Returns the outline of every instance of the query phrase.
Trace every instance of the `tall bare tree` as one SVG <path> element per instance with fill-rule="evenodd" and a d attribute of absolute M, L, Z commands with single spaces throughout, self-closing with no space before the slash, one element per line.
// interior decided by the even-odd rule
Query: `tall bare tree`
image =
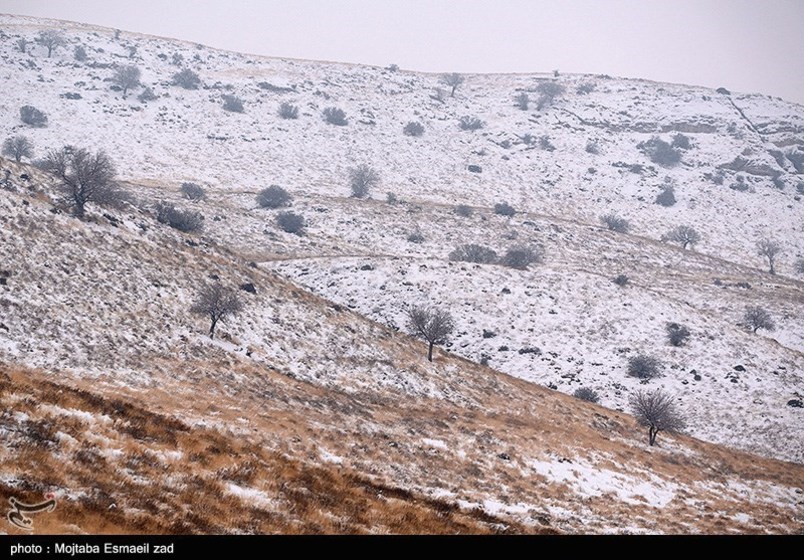
<path fill-rule="evenodd" d="M 768 261 L 770 274 L 775 274 L 775 265 L 777 256 L 784 251 L 782 244 L 775 240 L 767 238 L 763 238 L 758 241 L 756 246 L 758 255 L 765 257 Z"/>
<path fill-rule="evenodd" d="M 634 415 L 639 424 L 649 428 L 649 445 L 654 446 L 659 431 L 664 431 L 672 433 L 678 432 L 684 429 L 686 423 L 676 408 L 675 404 L 671 397 L 660 389 L 650 392 L 638 391 L 630 397 L 629 401 Z"/>
<path fill-rule="evenodd" d="M 444 310 L 435 307 L 413 306 L 407 311 L 408 323 L 408 328 L 416 335 L 424 339 L 429 343 L 428 354 L 428 360 L 432 362 L 433 349 L 435 344 L 443 344 L 454 329 L 454 321 L 450 313 Z"/>
<path fill-rule="evenodd" d="M 125 199 L 126 195 L 114 181 L 116 171 L 113 163 L 104 151 L 100 151 L 93 155 L 88 150 L 65 147 L 63 149 L 49 152 L 42 163 L 42 169 L 56 176 L 60 182 L 58 186 L 65 196 L 67 201 L 72 207 L 73 213 L 76 217 L 81 218 L 85 217 L 85 208 L 88 203 L 93 203 L 111 205 L 119 203 Z"/>
<path fill-rule="evenodd" d="M 204 285 L 198 292 L 195 303 L 190 309 L 191 313 L 209 318 L 211 323 L 209 334 L 210 339 L 213 339 L 216 326 L 219 321 L 226 321 L 227 317 L 239 314 L 243 309 L 243 304 L 235 290 L 231 288 L 225 287 L 219 282 Z"/>
<path fill-rule="evenodd" d="M 440 82 L 445 85 L 451 88 L 450 97 L 454 97 L 454 94 L 457 88 L 465 82 L 465 78 L 461 74 L 455 73 L 445 73 L 440 76 Z"/>
<path fill-rule="evenodd" d="M 58 48 L 66 44 L 66 41 L 62 32 L 58 30 L 44 30 L 39 32 L 34 41 L 48 49 L 48 58 L 50 58 L 53 51 Z"/>
<path fill-rule="evenodd" d="M 682 225 L 674 228 L 664 235 L 663 235 L 661 240 L 676 243 L 680 243 L 685 250 L 689 246 L 694 246 L 700 241 L 701 237 L 699 233 L 693 228 L 689 226 Z"/>
<path fill-rule="evenodd" d="M 129 89 L 133 89 L 139 86 L 141 73 L 139 68 L 132 65 L 117 68 L 112 77 L 112 82 L 122 89 L 123 98 L 125 98 Z"/>
<path fill-rule="evenodd" d="M 16 136 L 5 140 L 2 151 L 3 155 L 14 158 L 17 163 L 20 163 L 22 157 L 33 158 L 33 144 L 25 135 L 18 135 Z"/>

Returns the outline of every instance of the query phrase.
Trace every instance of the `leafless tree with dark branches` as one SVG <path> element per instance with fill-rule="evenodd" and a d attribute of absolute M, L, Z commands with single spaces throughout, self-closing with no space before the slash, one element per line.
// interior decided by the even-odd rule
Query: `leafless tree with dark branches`
<path fill-rule="evenodd" d="M 743 322 L 747 328 L 751 329 L 754 334 L 760 329 L 771 331 L 775 330 L 775 324 L 769 312 L 763 308 L 758 306 L 750 306 L 752 307 L 747 307 L 743 317 Z"/>
<path fill-rule="evenodd" d="M 428 354 L 428 360 L 432 362 L 433 347 L 437 344 L 443 344 L 454 329 L 454 321 L 450 313 L 446 311 L 435 307 L 418 306 L 414 306 L 407 310 L 408 324 L 408 328 L 416 335 L 424 339 L 429 343 Z"/>
<path fill-rule="evenodd" d="M 49 152 L 42 163 L 42 169 L 56 176 L 59 181 L 58 189 L 63 193 L 75 216 L 81 219 L 85 216 L 85 208 L 88 203 L 113 206 L 119 204 L 127 199 L 127 193 L 121 189 L 114 181 L 116 171 L 113 163 L 104 151 L 100 151 L 93 155 L 88 150 L 65 147 L 63 149 Z"/>
<path fill-rule="evenodd" d="M 140 71 L 138 67 L 131 65 L 117 68 L 112 77 L 112 82 L 121 88 L 123 97 L 125 99 L 129 89 L 133 89 L 140 86 Z"/>
<path fill-rule="evenodd" d="M 689 226 L 682 225 L 674 228 L 660 238 L 664 241 L 681 244 L 684 250 L 689 246 L 694 246 L 700 241 L 701 237 L 699 233 L 693 228 Z"/>
<path fill-rule="evenodd" d="M 227 318 L 238 314 L 243 310 L 243 304 L 235 290 L 224 286 L 219 282 L 214 282 L 203 286 L 198 292 L 195 303 L 190 309 L 191 313 L 209 318 L 211 324 L 209 332 L 210 339 L 213 339 L 216 326 L 219 321 L 226 321 Z"/>
<path fill-rule="evenodd" d="M 777 256 L 783 252 L 783 247 L 781 243 L 775 240 L 767 238 L 763 238 L 758 241 L 756 246 L 758 255 L 767 258 L 769 265 L 769 273 L 773 275 L 775 274 L 775 265 Z"/>
<path fill-rule="evenodd" d="M 633 412 L 639 424 L 649 428 L 649 445 L 653 446 L 660 431 L 676 433 L 684 429 L 686 423 L 677 409 L 671 397 L 660 389 L 650 392 L 638 391 L 630 397 L 629 402 Z"/>
<path fill-rule="evenodd" d="M 14 137 L 6 139 L 3 145 L 2 151 L 3 155 L 14 158 L 17 163 L 20 163 L 22 157 L 33 158 L 33 144 L 25 135 L 18 135 Z"/>
<path fill-rule="evenodd" d="M 35 42 L 47 48 L 48 52 L 48 58 L 50 58 L 53 51 L 59 47 L 65 45 L 66 41 L 62 32 L 58 30 L 44 30 L 39 33 L 35 39 Z"/>

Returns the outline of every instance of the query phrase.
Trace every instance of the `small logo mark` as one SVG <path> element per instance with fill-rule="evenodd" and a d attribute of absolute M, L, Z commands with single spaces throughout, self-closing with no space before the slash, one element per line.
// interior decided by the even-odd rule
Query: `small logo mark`
<path fill-rule="evenodd" d="M 20 501 L 13 497 L 8 498 L 12 508 L 7 515 L 8 521 L 13 525 L 24 530 L 33 530 L 33 521 L 25 515 L 39 513 L 44 511 L 51 512 L 56 508 L 55 494 L 51 493 L 44 494 L 45 501 L 35 504 L 28 504 Z"/>

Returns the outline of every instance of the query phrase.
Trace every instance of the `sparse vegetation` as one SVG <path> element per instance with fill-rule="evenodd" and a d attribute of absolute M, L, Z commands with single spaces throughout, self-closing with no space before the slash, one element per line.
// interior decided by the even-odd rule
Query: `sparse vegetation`
<path fill-rule="evenodd" d="M 581 400 L 592 403 L 599 403 L 599 396 L 597 392 L 592 389 L 585 387 L 580 387 L 574 391 L 573 396 Z"/>
<path fill-rule="evenodd" d="M 3 144 L 2 152 L 3 156 L 12 157 L 18 164 L 23 157 L 30 159 L 32 159 L 34 153 L 33 149 L 34 147 L 32 142 L 24 135 L 19 135 L 6 139 Z"/>
<path fill-rule="evenodd" d="M 276 217 L 277 224 L 284 232 L 299 235 L 303 235 L 306 227 L 306 222 L 303 216 L 292 212 L 280 212 Z"/>
<path fill-rule="evenodd" d="M 35 39 L 36 43 L 46 48 L 48 52 L 48 58 L 50 58 L 53 52 L 60 47 L 66 44 L 66 40 L 63 33 L 60 30 L 43 30 L 39 32 Z"/>
<path fill-rule="evenodd" d="M 38 109 L 29 105 L 27 105 L 20 108 L 20 117 L 23 123 L 33 127 L 43 127 L 47 125 L 48 119 L 44 113 Z"/>
<path fill-rule="evenodd" d="M 497 253 L 493 250 L 484 246 L 476 244 L 466 244 L 458 247 L 449 254 L 449 259 L 453 261 L 458 261 L 483 264 L 490 264 L 497 261 Z"/>
<path fill-rule="evenodd" d="M 413 334 L 422 338 L 429 343 L 427 358 L 431 363 L 433 360 L 433 349 L 436 344 L 441 344 L 445 343 L 455 327 L 452 315 L 448 311 L 435 307 L 413 306 L 407 310 L 408 327 Z"/>
<path fill-rule="evenodd" d="M 378 173 L 370 166 L 366 164 L 362 164 L 349 170 L 349 178 L 352 194 L 351 196 L 355 198 L 365 198 L 369 195 L 371 190 L 379 184 L 380 178 Z"/>
<path fill-rule="evenodd" d="M 454 95 L 458 87 L 462 85 L 465 81 L 465 78 L 461 74 L 455 73 L 445 73 L 440 76 L 440 83 L 444 84 L 450 88 L 450 97 L 454 97 Z"/>
<path fill-rule="evenodd" d="M 539 147 L 543 150 L 550 152 L 554 151 L 555 147 L 552 143 L 548 135 L 542 135 L 539 139 Z"/>
<path fill-rule="evenodd" d="M 691 142 L 689 137 L 683 134 L 679 133 L 673 137 L 671 146 L 674 148 L 677 148 L 685 150 L 689 150 L 691 147 Z"/>
<path fill-rule="evenodd" d="M 204 199 L 206 194 L 204 189 L 199 185 L 195 183 L 189 182 L 185 182 L 181 184 L 180 189 L 183 196 L 188 199 L 195 202 L 200 201 Z"/>
<path fill-rule="evenodd" d="M 273 209 L 287 206 L 291 203 L 292 197 L 285 189 L 278 185 L 272 185 L 260 191 L 257 196 L 257 203 L 260 207 Z"/>
<path fill-rule="evenodd" d="M 139 94 L 137 98 L 140 102 L 145 103 L 158 99 L 158 97 L 153 91 L 151 87 L 145 87 L 141 93 Z"/>
<path fill-rule="evenodd" d="M 671 397 L 658 388 L 652 392 L 638 391 L 630 397 L 629 402 L 633 413 L 637 421 L 641 425 L 649 428 L 649 445 L 653 447 L 659 432 L 664 431 L 674 433 L 683 430 L 686 424 L 676 407 Z"/>
<path fill-rule="evenodd" d="M 666 331 L 669 341 L 672 346 L 679 347 L 683 346 L 692 334 L 686 326 L 673 322 L 668 322 L 666 325 Z"/>
<path fill-rule="evenodd" d="M 630 281 L 628 276 L 624 274 L 619 274 L 619 275 L 615 277 L 612 281 L 617 285 L 621 287 L 625 287 L 629 282 Z"/>
<path fill-rule="evenodd" d="M 459 121 L 459 126 L 461 130 L 468 131 L 473 131 L 481 129 L 485 127 L 485 122 L 476 117 L 466 116 L 462 116 Z"/>
<path fill-rule="evenodd" d="M 591 154 L 596 155 L 600 153 L 599 142 L 595 139 L 591 139 L 586 142 L 585 151 Z"/>
<path fill-rule="evenodd" d="M 507 267 L 522 270 L 527 269 L 529 265 L 539 263 L 543 260 L 541 253 L 538 249 L 530 247 L 514 247 L 506 251 L 506 252 L 500 260 L 500 264 Z"/>
<path fill-rule="evenodd" d="M 580 95 L 585 95 L 593 92 L 596 88 L 596 84 L 592 82 L 586 82 L 579 85 L 576 89 L 576 93 Z"/>
<path fill-rule="evenodd" d="M 196 90 L 200 85 L 201 81 L 198 74 L 188 68 L 185 68 L 173 75 L 172 80 L 172 84 L 188 90 Z"/>
<path fill-rule="evenodd" d="M 627 233 L 630 229 L 630 223 L 625 219 L 617 216 L 613 214 L 609 214 L 601 217 L 601 221 L 609 230 L 620 233 Z"/>
<path fill-rule="evenodd" d="M 102 150 L 93 155 L 88 150 L 66 147 L 60 150 L 49 152 L 41 163 L 42 169 L 54 175 L 59 182 L 57 187 L 63 194 L 67 203 L 72 209 L 74 216 L 81 219 L 85 216 L 85 206 L 90 203 L 113 206 L 118 205 L 127 199 L 127 193 L 119 188 L 114 180 L 116 172 L 113 162 Z"/>
<path fill-rule="evenodd" d="M 230 94 L 226 94 L 222 96 L 223 102 L 223 109 L 229 112 L 244 113 L 244 108 L 242 100 L 238 97 Z"/>
<path fill-rule="evenodd" d="M 328 107 L 323 110 L 322 114 L 325 121 L 330 124 L 338 126 L 348 126 L 348 121 L 346 117 L 346 113 L 341 109 L 334 107 Z"/>
<path fill-rule="evenodd" d="M 520 110 L 527 111 L 529 108 L 530 99 L 527 93 L 523 92 L 519 92 L 514 98 L 514 102 L 515 106 L 519 108 Z"/>
<path fill-rule="evenodd" d="M 133 89 L 140 86 L 140 79 L 141 73 L 138 67 L 131 65 L 123 66 L 116 69 L 112 76 L 111 81 L 122 90 L 122 95 L 125 100 L 129 89 Z"/>
<path fill-rule="evenodd" d="M 676 204 L 677 200 L 676 201 L 674 187 L 671 185 L 665 185 L 655 199 L 655 203 L 665 207 L 670 207 Z"/>
<path fill-rule="evenodd" d="M 419 231 L 414 231 L 409 233 L 407 237 L 407 241 L 411 243 L 419 244 L 423 243 L 425 239 L 423 234 Z"/>
<path fill-rule="evenodd" d="M 458 216 L 463 217 L 471 217 L 473 214 L 473 209 L 469 206 L 464 204 L 460 204 L 455 207 L 454 211 Z"/>
<path fill-rule="evenodd" d="M 801 258 L 797 259 L 794 265 L 794 269 L 797 273 L 802 274 L 804 274 L 804 258 Z"/>
<path fill-rule="evenodd" d="M 537 109 L 541 110 L 546 107 L 553 104 L 554 100 L 565 93 L 565 87 L 557 82 L 553 81 L 546 81 L 540 83 L 536 88 L 540 95 L 537 105 Z"/>
<path fill-rule="evenodd" d="M 662 236 L 662 240 L 668 242 L 678 243 L 685 249 L 689 246 L 693 246 L 700 242 L 701 238 L 700 234 L 693 228 L 685 225 L 681 225 L 674 228 Z"/>
<path fill-rule="evenodd" d="M 773 239 L 767 238 L 762 238 L 756 243 L 757 255 L 767 258 L 769 269 L 769 273 L 773 276 L 775 273 L 775 266 L 777 257 L 783 252 L 783 245 L 779 242 Z"/>
<path fill-rule="evenodd" d="M 87 54 L 85 49 L 82 45 L 78 45 L 74 48 L 73 55 L 75 60 L 79 62 L 84 62 L 87 58 Z"/>
<path fill-rule="evenodd" d="M 422 136 L 424 132 L 424 127 L 421 123 L 412 121 L 406 124 L 403 129 L 403 133 L 408 136 L 417 137 Z"/>
<path fill-rule="evenodd" d="M 647 141 L 639 143 L 637 147 L 655 163 L 659 165 L 670 167 L 675 165 L 681 161 L 681 152 L 669 143 L 655 136 Z"/>
<path fill-rule="evenodd" d="M 186 233 L 190 233 L 200 231 L 203 226 L 204 217 L 199 212 L 188 210 L 182 210 L 178 209 L 172 204 L 163 202 L 159 202 L 155 206 L 156 219 L 161 223 L 168 225 L 173 228 Z"/>
<path fill-rule="evenodd" d="M 298 118 L 299 110 L 298 106 L 292 104 L 288 102 L 284 102 L 280 104 L 278 111 L 278 115 L 282 118 L 288 120 L 293 120 Z"/>
<path fill-rule="evenodd" d="M 516 214 L 516 210 L 512 206 L 505 202 L 501 202 L 494 205 L 494 213 L 500 215 L 510 217 L 514 216 Z"/>
<path fill-rule="evenodd" d="M 203 286 L 197 293 L 195 303 L 190 309 L 191 313 L 209 318 L 210 322 L 209 337 L 213 339 L 217 323 L 221 321 L 225 322 L 230 317 L 237 315 L 242 311 L 244 307 L 236 290 L 224 286 L 219 282 L 214 282 Z"/>
<path fill-rule="evenodd" d="M 754 333 L 761 329 L 769 331 L 775 331 L 775 324 L 770 313 L 764 308 L 757 306 L 750 306 L 747 307 L 743 316 L 743 324 Z"/>
<path fill-rule="evenodd" d="M 627 374 L 638 379 L 647 380 L 657 377 L 660 373 L 661 363 L 657 358 L 644 354 L 638 354 L 628 359 Z"/>

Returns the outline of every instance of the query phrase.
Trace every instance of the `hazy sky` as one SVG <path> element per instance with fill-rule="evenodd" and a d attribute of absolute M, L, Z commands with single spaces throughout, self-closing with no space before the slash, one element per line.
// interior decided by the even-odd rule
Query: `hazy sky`
<path fill-rule="evenodd" d="M 566 72 L 597 73 L 726 88 L 738 91 L 764 93 L 804 104 L 804 0 L 0 0 L 0 12 L 60 18 L 183 39 L 226 49 L 274 56 L 387 65 L 394 62 L 406 69 L 436 72 L 526 72 L 560 70 Z"/>

